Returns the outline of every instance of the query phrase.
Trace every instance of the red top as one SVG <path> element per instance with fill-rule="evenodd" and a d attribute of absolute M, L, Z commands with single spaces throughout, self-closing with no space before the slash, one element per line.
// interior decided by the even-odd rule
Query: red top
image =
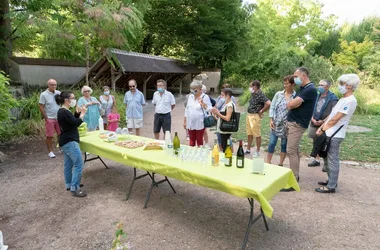
<path fill-rule="evenodd" d="M 110 122 L 110 120 L 120 120 L 120 115 L 116 113 L 110 113 L 108 116 L 108 126 L 107 130 L 110 131 L 111 131 L 115 132 L 118 127 L 118 121 Z"/>

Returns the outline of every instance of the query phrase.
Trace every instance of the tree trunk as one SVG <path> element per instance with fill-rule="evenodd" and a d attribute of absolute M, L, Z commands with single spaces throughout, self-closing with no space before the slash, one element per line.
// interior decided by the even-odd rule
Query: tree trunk
<path fill-rule="evenodd" d="M 1 52 L 0 59 L 0 70 L 4 71 L 7 74 L 9 74 L 9 68 L 8 70 L 7 60 L 12 54 L 11 32 L 11 26 L 9 14 L 9 0 L 0 0 L 0 54 Z"/>

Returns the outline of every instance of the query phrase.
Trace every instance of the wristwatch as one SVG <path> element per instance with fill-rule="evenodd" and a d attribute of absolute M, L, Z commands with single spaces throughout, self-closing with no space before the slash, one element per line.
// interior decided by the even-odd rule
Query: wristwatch
<path fill-rule="evenodd" d="M 322 132 L 325 132 L 325 129 L 324 131 L 322 127 L 320 128 Z"/>

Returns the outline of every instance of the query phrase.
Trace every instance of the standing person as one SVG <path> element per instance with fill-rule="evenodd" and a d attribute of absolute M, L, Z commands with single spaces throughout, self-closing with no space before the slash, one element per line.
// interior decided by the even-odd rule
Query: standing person
<path fill-rule="evenodd" d="M 337 96 L 329 90 L 330 86 L 331 86 L 331 82 L 327 80 L 321 80 L 319 83 L 317 100 L 310 123 L 308 129 L 308 137 L 315 141 L 318 136 L 316 132 L 322 124 L 326 121 L 332 110 L 338 101 Z M 313 161 L 308 164 L 309 167 L 315 167 L 320 165 L 319 157 L 317 156 Z M 325 167 L 322 169 L 326 170 Z"/>
<path fill-rule="evenodd" d="M 76 102 L 74 94 L 71 92 L 63 92 L 59 95 L 55 95 L 55 99 L 56 103 L 61 106 L 57 114 L 57 119 L 62 132 L 60 137 L 59 144 L 64 154 L 64 175 L 66 190 L 70 190 L 72 195 L 76 197 L 85 197 L 87 194 L 80 190 L 81 184 L 82 170 L 84 165 L 81 152 L 79 145 L 79 135 L 78 128 L 82 123 L 87 110 L 85 105 L 77 108 L 77 111 L 74 116 L 69 109 L 76 106 Z"/>
<path fill-rule="evenodd" d="M 137 83 L 134 79 L 130 79 L 128 83 L 129 87 L 129 91 L 125 93 L 124 102 L 125 106 L 126 104 L 126 111 L 127 127 L 130 133 L 132 134 L 132 130 L 135 129 L 136 131 L 136 135 L 140 137 L 140 130 L 143 126 L 143 105 L 145 105 L 145 99 L 143 93 L 137 89 Z"/>
<path fill-rule="evenodd" d="M 288 123 L 288 130 L 287 153 L 289 160 L 289 164 L 297 181 L 299 181 L 299 174 L 300 156 L 299 147 L 302 136 L 307 128 L 311 119 L 316 101 L 317 95 L 317 91 L 314 85 L 309 79 L 309 72 L 307 68 L 303 67 L 296 68 L 294 75 L 295 79 L 294 80 L 296 85 L 301 87 L 295 98 L 288 103 L 287 106 L 288 110 L 289 110 L 287 119 Z M 283 189 L 283 191 L 294 191 L 293 187 L 288 189 Z"/>
<path fill-rule="evenodd" d="M 272 157 L 277 143 L 278 138 L 281 138 L 281 149 L 279 166 L 282 166 L 286 156 L 287 134 L 287 125 L 286 123 L 288 111 L 287 108 L 287 103 L 295 97 L 296 93 L 294 90 L 294 77 L 291 75 L 283 78 L 284 86 L 284 90 L 277 92 L 273 98 L 269 112 L 271 133 L 270 131 L 270 141 L 268 146 L 267 163 L 271 164 Z"/>
<path fill-rule="evenodd" d="M 222 110 L 218 110 L 216 107 L 212 108 L 212 113 L 218 117 L 217 127 L 217 131 L 220 135 L 221 141 L 221 148 L 223 153 L 226 150 L 228 143 L 229 138 L 230 140 L 231 132 L 225 132 L 220 130 L 220 125 L 222 121 L 223 120 L 228 121 L 226 122 L 230 121 L 234 108 L 236 110 L 235 104 L 232 101 L 231 96 L 232 98 L 232 93 L 231 89 L 227 88 L 221 91 L 222 99 L 225 103 L 221 109 Z M 222 115 L 221 112 L 225 112 L 225 115 Z"/>
<path fill-rule="evenodd" d="M 159 138 L 159 134 L 162 128 L 164 135 L 166 131 L 171 131 L 171 112 L 175 106 L 175 99 L 172 93 L 166 90 L 167 85 L 165 80 L 159 79 L 157 82 L 157 91 L 154 93 L 152 102 L 155 107 L 154 124 L 154 135 L 156 140 L 160 139 Z"/>
<path fill-rule="evenodd" d="M 91 96 L 91 95 L 93 91 L 89 86 L 83 86 L 81 90 L 83 96 L 78 100 L 78 108 L 82 107 L 84 104 L 87 109 L 88 109 L 84 117 L 83 121 L 87 123 L 88 132 L 89 131 L 94 131 L 98 128 L 101 106 L 100 102 L 94 97 Z"/>
<path fill-rule="evenodd" d="M 340 149 L 340 145 L 344 140 L 347 128 L 351 118 L 357 107 L 357 101 L 354 95 L 354 92 L 357 88 L 360 82 L 360 78 L 355 74 L 345 74 L 338 78 L 339 85 L 338 87 L 339 91 L 343 96 L 334 107 L 327 119 L 317 131 L 317 135 L 321 135 L 324 131 L 327 137 L 331 138 L 329 152 L 328 150 L 327 158 L 324 159 L 325 163 L 327 162 L 327 170 L 328 180 L 319 182 L 317 183 L 322 186 L 315 189 L 316 192 L 325 193 L 334 193 L 337 187 L 340 165 L 340 159 L 339 155 Z M 341 126 L 343 126 L 332 138 L 331 137 Z"/>
<path fill-rule="evenodd" d="M 115 132 L 117 130 L 119 121 L 120 121 L 120 115 L 118 114 L 116 106 L 115 105 L 112 109 L 111 113 L 109 114 L 107 118 L 108 120 L 108 130 L 111 131 Z"/>
<path fill-rule="evenodd" d="M 59 125 L 57 121 L 57 113 L 59 109 L 59 105 L 55 101 L 55 96 L 60 94 L 60 91 L 56 90 L 57 86 L 57 82 L 53 79 L 49 79 L 47 83 L 48 87 L 45 91 L 41 93 L 39 101 L 39 109 L 45 120 L 45 125 L 46 143 L 48 151 L 48 155 L 50 158 L 54 158 L 57 156 L 53 152 L 53 141 L 54 133 L 57 133 L 58 139 L 59 140 L 60 133 L 61 133 Z"/>
<path fill-rule="evenodd" d="M 99 98 L 101 105 L 101 114 L 103 121 L 104 125 L 104 129 L 107 130 L 108 120 L 108 116 L 111 112 L 111 111 L 115 105 L 116 107 L 116 102 L 114 96 L 112 95 L 110 95 L 110 89 L 108 86 L 104 86 L 103 89 L 103 96 L 102 94 Z"/>
<path fill-rule="evenodd" d="M 270 108 L 271 102 L 263 93 L 260 88 L 261 84 L 259 80 L 255 80 L 250 83 L 249 91 L 251 92 L 251 97 L 249 103 L 248 109 L 248 113 L 246 119 L 246 127 L 248 138 L 248 142 L 247 149 L 244 154 L 249 154 L 252 152 L 250 151 L 252 144 L 254 136 L 256 139 L 256 146 L 257 149 L 252 156 L 256 157 L 260 157 L 261 137 L 261 125 L 262 119 L 264 112 Z"/>
<path fill-rule="evenodd" d="M 208 132 L 207 128 L 205 128 L 204 133 L 204 141 L 207 146 L 208 144 Z M 203 94 L 207 94 L 207 87 L 204 85 L 203 84 L 201 90 Z M 214 107 L 216 103 L 216 101 L 212 98 L 209 96 L 210 102 L 211 102 L 211 106 Z"/>
<path fill-rule="evenodd" d="M 199 81 L 195 80 L 190 84 L 190 88 L 191 94 L 188 99 L 187 105 L 185 110 L 184 123 L 184 128 L 188 130 L 190 139 L 189 144 L 191 146 L 203 146 L 203 137 L 205 128 L 204 125 L 204 118 L 207 111 L 211 109 L 211 103 L 209 97 L 203 93 L 202 93 L 201 89 L 202 85 Z"/>

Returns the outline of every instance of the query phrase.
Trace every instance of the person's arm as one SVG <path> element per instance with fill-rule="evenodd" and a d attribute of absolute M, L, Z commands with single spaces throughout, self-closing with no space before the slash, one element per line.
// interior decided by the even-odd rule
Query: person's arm
<path fill-rule="evenodd" d="M 69 126 L 73 126 L 78 127 L 83 123 L 83 119 L 84 115 L 82 112 L 79 117 L 80 118 L 76 118 L 69 110 L 65 110 L 64 117 L 65 121 Z"/>
<path fill-rule="evenodd" d="M 41 93 L 39 101 L 39 109 L 45 120 L 46 122 L 48 118 L 44 109 L 46 101 L 43 95 Z"/>
<path fill-rule="evenodd" d="M 297 97 L 288 102 L 287 107 L 287 109 L 293 109 L 297 108 L 302 104 L 303 100 L 302 98 L 297 96 Z"/>
<path fill-rule="evenodd" d="M 342 119 L 346 114 L 340 112 L 339 111 L 336 115 L 322 125 L 319 129 L 320 130 L 322 131 L 320 132 L 324 132 L 329 129 L 335 126 L 338 122 L 338 121 Z"/>
<path fill-rule="evenodd" d="M 212 108 L 211 102 L 209 96 L 205 94 L 201 100 L 201 103 L 200 103 L 203 109 L 210 111 Z"/>
<path fill-rule="evenodd" d="M 172 93 L 171 95 L 171 109 L 173 110 L 175 106 L 176 102 L 175 101 L 174 95 Z"/>
<path fill-rule="evenodd" d="M 274 117 L 275 107 L 276 106 L 279 93 L 278 91 L 273 98 L 272 100 L 272 104 L 274 105 L 270 105 L 269 113 L 269 117 L 272 118 Z"/>
<path fill-rule="evenodd" d="M 156 93 L 154 93 L 152 101 L 152 104 L 155 106 L 157 102 L 155 99 L 155 97 Z"/>
<path fill-rule="evenodd" d="M 128 104 L 127 99 L 127 92 L 124 97 L 123 103 L 125 104 L 126 110 L 127 108 L 128 105 L 126 104 Z"/>
<path fill-rule="evenodd" d="M 141 93 L 141 105 L 145 106 L 146 104 L 144 95 Z"/>
<path fill-rule="evenodd" d="M 216 115 L 222 119 L 228 122 L 229 121 L 230 121 L 233 111 L 233 107 L 231 106 L 227 108 L 226 115 L 223 115 L 219 112 L 221 111 L 216 111 Z"/>

